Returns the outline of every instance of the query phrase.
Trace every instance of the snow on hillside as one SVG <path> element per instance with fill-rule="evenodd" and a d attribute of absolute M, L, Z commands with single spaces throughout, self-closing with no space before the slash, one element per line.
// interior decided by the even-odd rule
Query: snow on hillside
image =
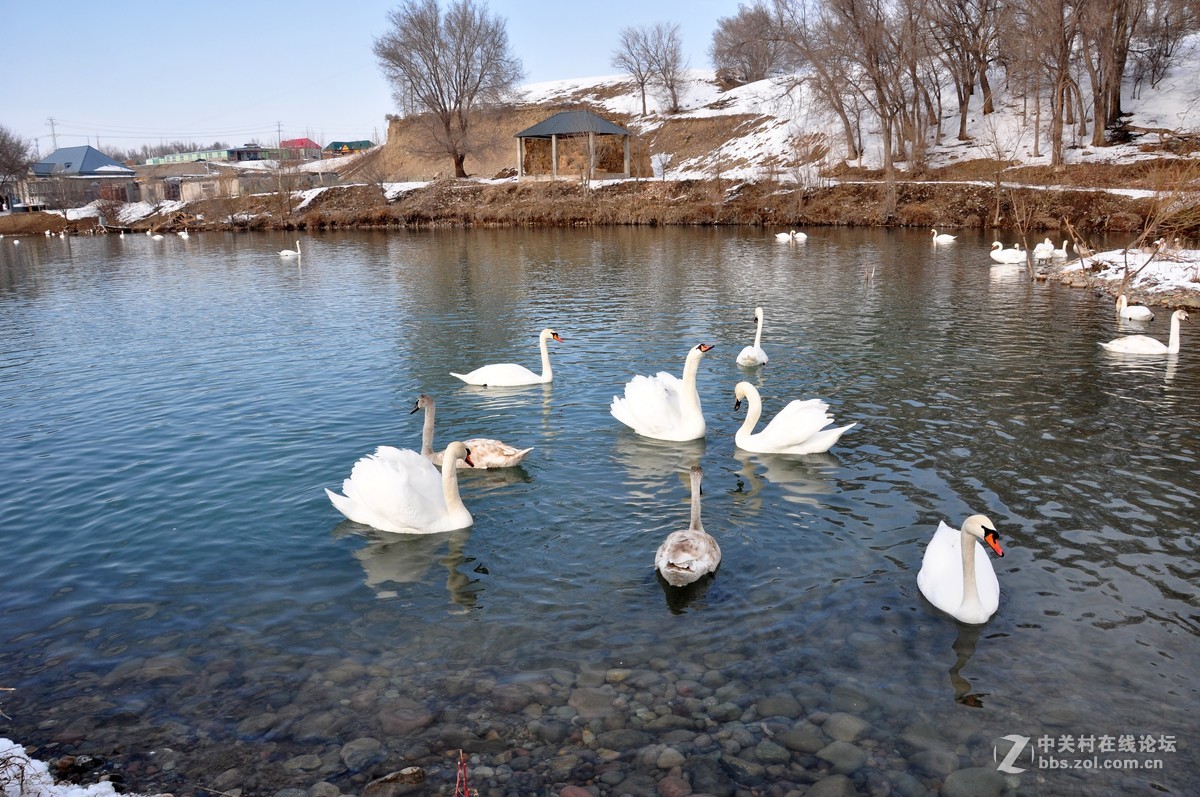
<path fill-rule="evenodd" d="M 718 90 L 712 70 L 691 70 L 681 97 L 682 114 L 664 115 L 662 101 L 651 88 L 647 93 L 647 116 L 641 117 L 641 97 L 631 78 L 621 75 L 537 83 L 524 86 L 520 97 L 528 103 L 549 104 L 584 101 L 614 113 L 630 115 L 635 134 L 648 134 L 671 119 L 743 115 L 762 117 L 755 123 L 742 125 L 737 136 L 711 155 L 671 165 L 671 175 L 681 179 L 711 176 L 717 160 L 732 162 L 745 161 L 746 167 L 722 173 L 736 179 L 760 179 L 769 163 L 792 159 L 791 142 L 798 134 L 823 133 L 832 147 L 831 159 L 843 159 L 846 152 L 840 125 L 830 114 L 822 112 L 804 87 L 791 76 L 757 82 L 726 91 Z M 952 102 L 946 107 L 940 144 L 931 149 L 930 164 L 937 167 L 958 160 L 996 157 L 998 149 L 1024 165 L 1048 165 L 1050 148 L 1044 130 L 1036 147 L 1033 117 L 1023 118 L 1019 103 L 1009 104 L 1003 91 L 1004 81 L 999 75 L 995 81 L 997 112 L 986 116 L 979 112 L 977 95 L 968 116 L 969 143 L 956 141 L 958 114 Z M 1143 86 L 1136 96 L 1128 86 L 1123 98 L 1123 109 L 1131 115 L 1131 125 L 1194 132 L 1200 129 L 1200 82 L 1194 78 L 1200 70 L 1200 35 L 1194 35 L 1181 46 L 1175 65 L 1156 87 Z M 1099 148 L 1067 139 L 1065 157 L 1068 163 L 1124 162 L 1149 156 L 1139 151 L 1137 144 Z M 864 155 L 854 164 L 872 168 L 881 165 L 882 148 L 877 129 L 864 129 Z M 942 96 L 953 97 L 953 90 L 946 90 Z"/>

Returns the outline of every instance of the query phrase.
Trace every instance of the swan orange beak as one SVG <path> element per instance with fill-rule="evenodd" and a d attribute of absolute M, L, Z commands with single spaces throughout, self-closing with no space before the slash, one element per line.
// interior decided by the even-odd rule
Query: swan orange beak
<path fill-rule="evenodd" d="M 999 534 L 993 529 L 987 529 L 985 532 L 984 541 L 996 554 L 999 557 L 1003 557 L 1004 553 L 999 543 Z"/>
<path fill-rule="evenodd" d="M 467 449 L 464 456 L 464 461 L 468 466 L 474 467 L 475 465 L 472 459 L 470 450 Z"/>
<path fill-rule="evenodd" d="M 552 338 L 557 341 L 560 342 L 565 342 L 563 338 L 556 332 L 552 333 Z"/>
<path fill-rule="evenodd" d="M 714 348 L 714 345 L 706 344 L 702 344 L 697 345 L 701 352 L 707 352 L 713 348 Z"/>

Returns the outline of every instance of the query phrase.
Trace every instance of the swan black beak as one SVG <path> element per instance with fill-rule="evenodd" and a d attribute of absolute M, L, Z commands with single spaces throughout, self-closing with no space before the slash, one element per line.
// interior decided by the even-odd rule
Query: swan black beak
<path fill-rule="evenodd" d="M 998 557 L 1003 557 L 1004 553 L 999 543 L 999 535 L 997 531 L 993 529 L 986 529 L 984 539 L 985 543 L 995 552 Z"/>
<path fill-rule="evenodd" d="M 739 410 L 740 408 L 741 401 L 740 397 L 735 399 L 734 410 L 735 412 Z"/>
<path fill-rule="evenodd" d="M 420 408 L 420 406 L 418 402 L 410 412 L 410 414 L 413 414 L 417 412 Z"/>

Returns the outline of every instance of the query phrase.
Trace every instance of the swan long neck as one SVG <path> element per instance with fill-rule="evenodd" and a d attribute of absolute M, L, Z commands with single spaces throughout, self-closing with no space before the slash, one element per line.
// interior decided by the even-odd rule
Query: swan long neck
<path fill-rule="evenodd" d="M 703 531 L 701 519 L 701 474 L 696 471 L 692 471 L 691 478 L 691 511 L 689 529 L 697 531 Z"/>
<path fill-rule="evenodd" d="M 736 435 L 734 439 L 751 435 L 761 416 L 762 408 L 761 398 L 757 391 L 750 385 L 744 392 L 744 397 L 747 402 L 747 411 L 746 416 Z"/>
<path fill-rule="evenodd" d="M 960 543 L 962 560 L 963 590 L 962 607 L 976 607 L 980 606 L 977 586 L 975 560 L 975 538 L 966 531 L 962 531 Z"/>
<path fill-rule="evenodd" d="M 763 316 L 761 312 L 757 314 L 757 326 L 754 344 L 756 348 L 761 348 L 761 337 L 763 325 Z"/>
<path fill-rule="evenodd" d="M 696 384 L 699 364 L 702 354 L 694 349 L 685 362 L 682 378 L 684 386 L 681 402 L 697 411 L 701 411 L 701 404 Z"/>
<path fill-rule="evenodd" d="M 1173 314 L 1171 322 L 1170 333 L 1167 350 L 1168 353 L 1173 354 L 1178 353 L 1180 349 L 1180 318 Z"/>
<path fill-rule="evenodd" d="M 544 335 L 540 337 L 540 350 L 542 370 L 541 378 L 545 381 L 552 381 L 552 370 L 548 347 L 549 336 Z"/>
<path fill-rule="evenodd" d="M 459 491 L 457 472 L 457 461 L 462 457 L 447 450 L 443 456 L 442 467 L 442 484 L 444 500 L 448 514 L 460 511 L 465 511 L 466 508 L 462 501 Z"/>
<path fill-rule="evenodd" d="M 430 403 L 426 403 L 424 409 L 424 419 L 422 433 L 422 445 L 421 452 L 422 456 L 431 457 L 434 452 L 433 446 L 434 430 L 435 406 Z"/>

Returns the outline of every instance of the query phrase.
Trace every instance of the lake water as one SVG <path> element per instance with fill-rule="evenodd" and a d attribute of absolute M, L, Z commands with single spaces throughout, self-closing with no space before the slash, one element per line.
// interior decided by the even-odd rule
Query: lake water
<path fill-rule="evenodd" d="M 48 759 L 87 753 L 94 769 L 137 791 L 278 793 L 359 794 L 372 779 L 415 765 L 427 776 L 415 793 L 452 793 L 459 749 L 469 754 L 470 784 L 484 795 L 556 795 L 568 784 L 602 795 L 791 794 L 852 786 L 863 794 L 977 793 L 1060 794 L 1188 793 L 1200 778 L 1200 623 L 1196 528 L 1200 466 L 1200 345 L 1192 324 L 1178 356 L 1124 360 L 1096 345 L 1121 333 L 1106 297 L 991 270 L 984 236 L 933 249 L 925 232 L 813 230 L 806 245 L 782 245 L 762 230 L 603 229 L 598 230 L 367 232 L 304 236 L 302 264 L 278 258 L 294 234 L 29 239 L 0 247 L 0 530 L 0 688 L 0 732 Z M 422 391 L 438 399 L 437 442 L 482 435 L 535 449 L 520 469 L 463 473 L 460 488 L 476 524 L 460 532 L 422 536 L 383 534 L 344 520 L 325 498 L 377 444 L 418 448 L 422 416 L 408 413 Z M 923 601 L 915 582 L 925 544 L 942 518 L 955 525 L 981 511 L 1001 530 L 1000 609 L 984 627 L 961 626 Z M 679 373 L 689 347 L 715 344 L 699 368 L 708 439 L 687 445 L 642 440 L 609 416 L 608 403 L 633 374 Z M 838 423 L 858 422 L 829 453 L 791 459 L 737 451 L 733 385 L 745 378 L 760 389 L 768 418 L 791 398 L 826 398 Z M 687 468 L 704 466 L 704 523 L 725 552 L 716 578 L 683 595 L 661 585 L 652 569 L 655 548 L 688 520 Z M 448 374 L 496 361 L 538 367 L 537 333 L 556 328 L 553 384 L 505 391 L 467 387 Z M 754 306 L 764 306 L 767 365 L 747 372 L 733 361 L 754 334 Z M 1145 330 L 1165 340 L 1169 314 L 1161 311 Z M 997 769 L 1013 743 L 1023 748 L 1007 769 Z"/>

